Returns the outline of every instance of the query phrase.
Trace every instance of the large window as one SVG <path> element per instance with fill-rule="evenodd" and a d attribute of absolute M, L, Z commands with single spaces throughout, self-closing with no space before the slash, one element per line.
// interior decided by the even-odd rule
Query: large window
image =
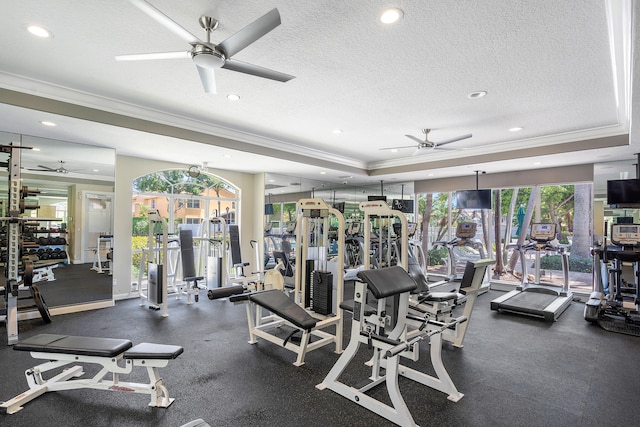
<path fill-rule="evenodd" d="M 148 246 L 149 222 L 148 215 L 150 210 L 156 210 L 166 220 L 169 234 L 177 234 L 181 228 L 190 228 L 196 237 L 202 232 L 201 225 L 204 219 L 217 218 L 223 218 L 227 224 L 236 224 L 238 219 L 237 211 L 240 205 L 238 198 L 238 189 L 229 183 L 214 176 L 203 172 L 196 178 L 190 177 L 185 170 L 166 170 L 149 174 L 138 178 L 133 181 L 133 193 L 132 204 L 133 208 L 132 229 L 133 240 L 132 279 L 133 283 L 141 282 L 144 275 L 142 264 L 142 250 Z"/>
<path fill-rule="evenodd" d="M 497 260 L 491 280 L 515 283 L 531 280 L 536 256 L 540 257 L 539 283 L 563 284 L 562 257 L 567 255 L 569 264 L 569 286 L 574 291 L 590 292 L 592 285 L 592 258 L 590 253 L 592 206 L 592 184 L 555 185 L 515 188 L 492 189 L 492 209 L 464 209 L 458 206 L 456 192 L 421 194 L 419 198 L 421 224 L 419 237 L 428 259 L 428 271 L 433 274 L 453 275 L 463 272 L 465 261 L 487 256 Z M 532 242 L 531 225 L 537 223 L 552 224 L 555 229 L 555 237 L 551 245 L 558 250 L 539 251 L 531 250 L 522 251 L 526 243 Z M 473 233 L 457 237 L 456 231 L 463 233 Z"/>

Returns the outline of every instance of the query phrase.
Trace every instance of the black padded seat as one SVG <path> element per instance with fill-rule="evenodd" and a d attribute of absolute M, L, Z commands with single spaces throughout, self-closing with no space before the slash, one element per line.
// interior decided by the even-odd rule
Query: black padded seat
<path fill-rule="evenodd" d="M 183 347 L 174 345 L 156 344 L 143 342 L 145 343 L 140 343 L 131 348 L 124 353 L 124 359 L 158 359 L 167 360 L 176 358 L 183 353 Z"/>
<path fill-rule="evenodd" d="M 132 347 L 132 341 L 125 339 L 102 338 L 49 334 L 39 334 L 16 343 L 13 347 L 14 350 L 23 351 L 56 353 L 80 355 L 84 356 L 113 357 L 118 355 Z"/>
<path fill-rule="evenodd" d="M 297 304 L 280 290 L 269 290 L 250 294 L 249 299 L 256 304 L 265 308 L 282 318 L 302 329 L 308 331 L 314 328 L 318 320 L 312 316 L 305 310 Z"/>
<path fill-rule="evenodd" d="M 401 266 L 392 266 L 379 269 L 374 269 L 358 272 L 357 276 L 366 283 L 368 289 L 376 299 L 379 299 L 407 292 L 414 291 L 417 287 L 416 283 L 406 271 Z"/>

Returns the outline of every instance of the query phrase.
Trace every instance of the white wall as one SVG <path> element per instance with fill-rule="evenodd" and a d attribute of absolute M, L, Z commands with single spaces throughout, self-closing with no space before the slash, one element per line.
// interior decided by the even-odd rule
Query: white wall
<path fill-rule="evenodd" d="M 136 178 L 159 170 L 174 169 L 187 169 L 188 165 L 116 155 L 114 223 L 114 257 L 113 261 L 114 299 L 122 299 L 138 296 L 131 293 L 132 196 L 133 196 L 132 181 Z M 253 249 L 248 242 L 253 238 L 262 244 L 262 231 L 264 195 L 264 173 L 250 174 L 227 171 L 213 168 L 209 168 L 209 172 L 231 183 L 240 189 L 238 220 L 240 231 L 241 246 L 243 261 L 252 263 L 246 271 L 256 271 L 261 268 L 255 264 Z"/>

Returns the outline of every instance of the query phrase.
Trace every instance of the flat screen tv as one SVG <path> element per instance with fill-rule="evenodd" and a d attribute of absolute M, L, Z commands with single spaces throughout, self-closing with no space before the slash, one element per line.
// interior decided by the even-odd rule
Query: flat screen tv
<path fill-rule="evenodd" d="M 607 181 L 607 204 L 613 208 L 636 207 L 640 206 L 640 180 L 636 179 L 623 179 L 621 180 L 611 180 Z"/>
<path fill-rule="evenodd" d="M 367 199 L 367 201 L 382 201 L 386 202 L 387 201 L 387 197 L 385 196 L 369 195 Z"/>
<path fill-rule="evenodd" d="M 392 202 L 392 209 L 397 210 L 403 213 L 413 213 L 413 200 L 393 199 Z"/>
<path fill-rule="evenodd" d="M 339 202 L 333 204 L 333 208 L 337 210 L 341 213 L 344 213 L 345 207 L 345 202 Z"/>
<path fill-rule="evenodd" d="M 456 191 L 456 203 L 458 208 L 465 209 L 491 209 L 491 189 L 480 189 L 478 190 L 466 190 Z"/>

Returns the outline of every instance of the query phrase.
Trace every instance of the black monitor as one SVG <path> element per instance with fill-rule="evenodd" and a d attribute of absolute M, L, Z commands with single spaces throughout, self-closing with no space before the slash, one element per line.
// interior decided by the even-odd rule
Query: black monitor
<path fill-rule="evenodd" d="M 337 210 L 341 213 L 344 213 L 345 207 L 345 202 L 339 202 L 333 204 L 333 208 Z"/>
<path fill-rule="evenodd" d="M 392 202 L 392 209 L 397 210 L 404 213 L 413 213 L 413 200 L 393 199 Z"/>
<path fill-rule="evenodd" d="M 387 201 L 387 197 L 386 196 L 370 195 L 369 195 L 367 199 L 367 201 L 382 201 L 386 202 Z"/>
<path fill-rule="evenodd" d="M 480 189 L 478 190 L 464 190 L 456 191 L 456 203 L 458 208 L 463 209 L 491 209 L 491 189 Z"/>
<path fill-rule="evenodd" d="M 613 208 L 622 208 L 627 207 L 632 208 L 640 206 L 640 180 L 636 179 L 624 179 L 620 180 L 607 180 L 607 204 Z"/>

